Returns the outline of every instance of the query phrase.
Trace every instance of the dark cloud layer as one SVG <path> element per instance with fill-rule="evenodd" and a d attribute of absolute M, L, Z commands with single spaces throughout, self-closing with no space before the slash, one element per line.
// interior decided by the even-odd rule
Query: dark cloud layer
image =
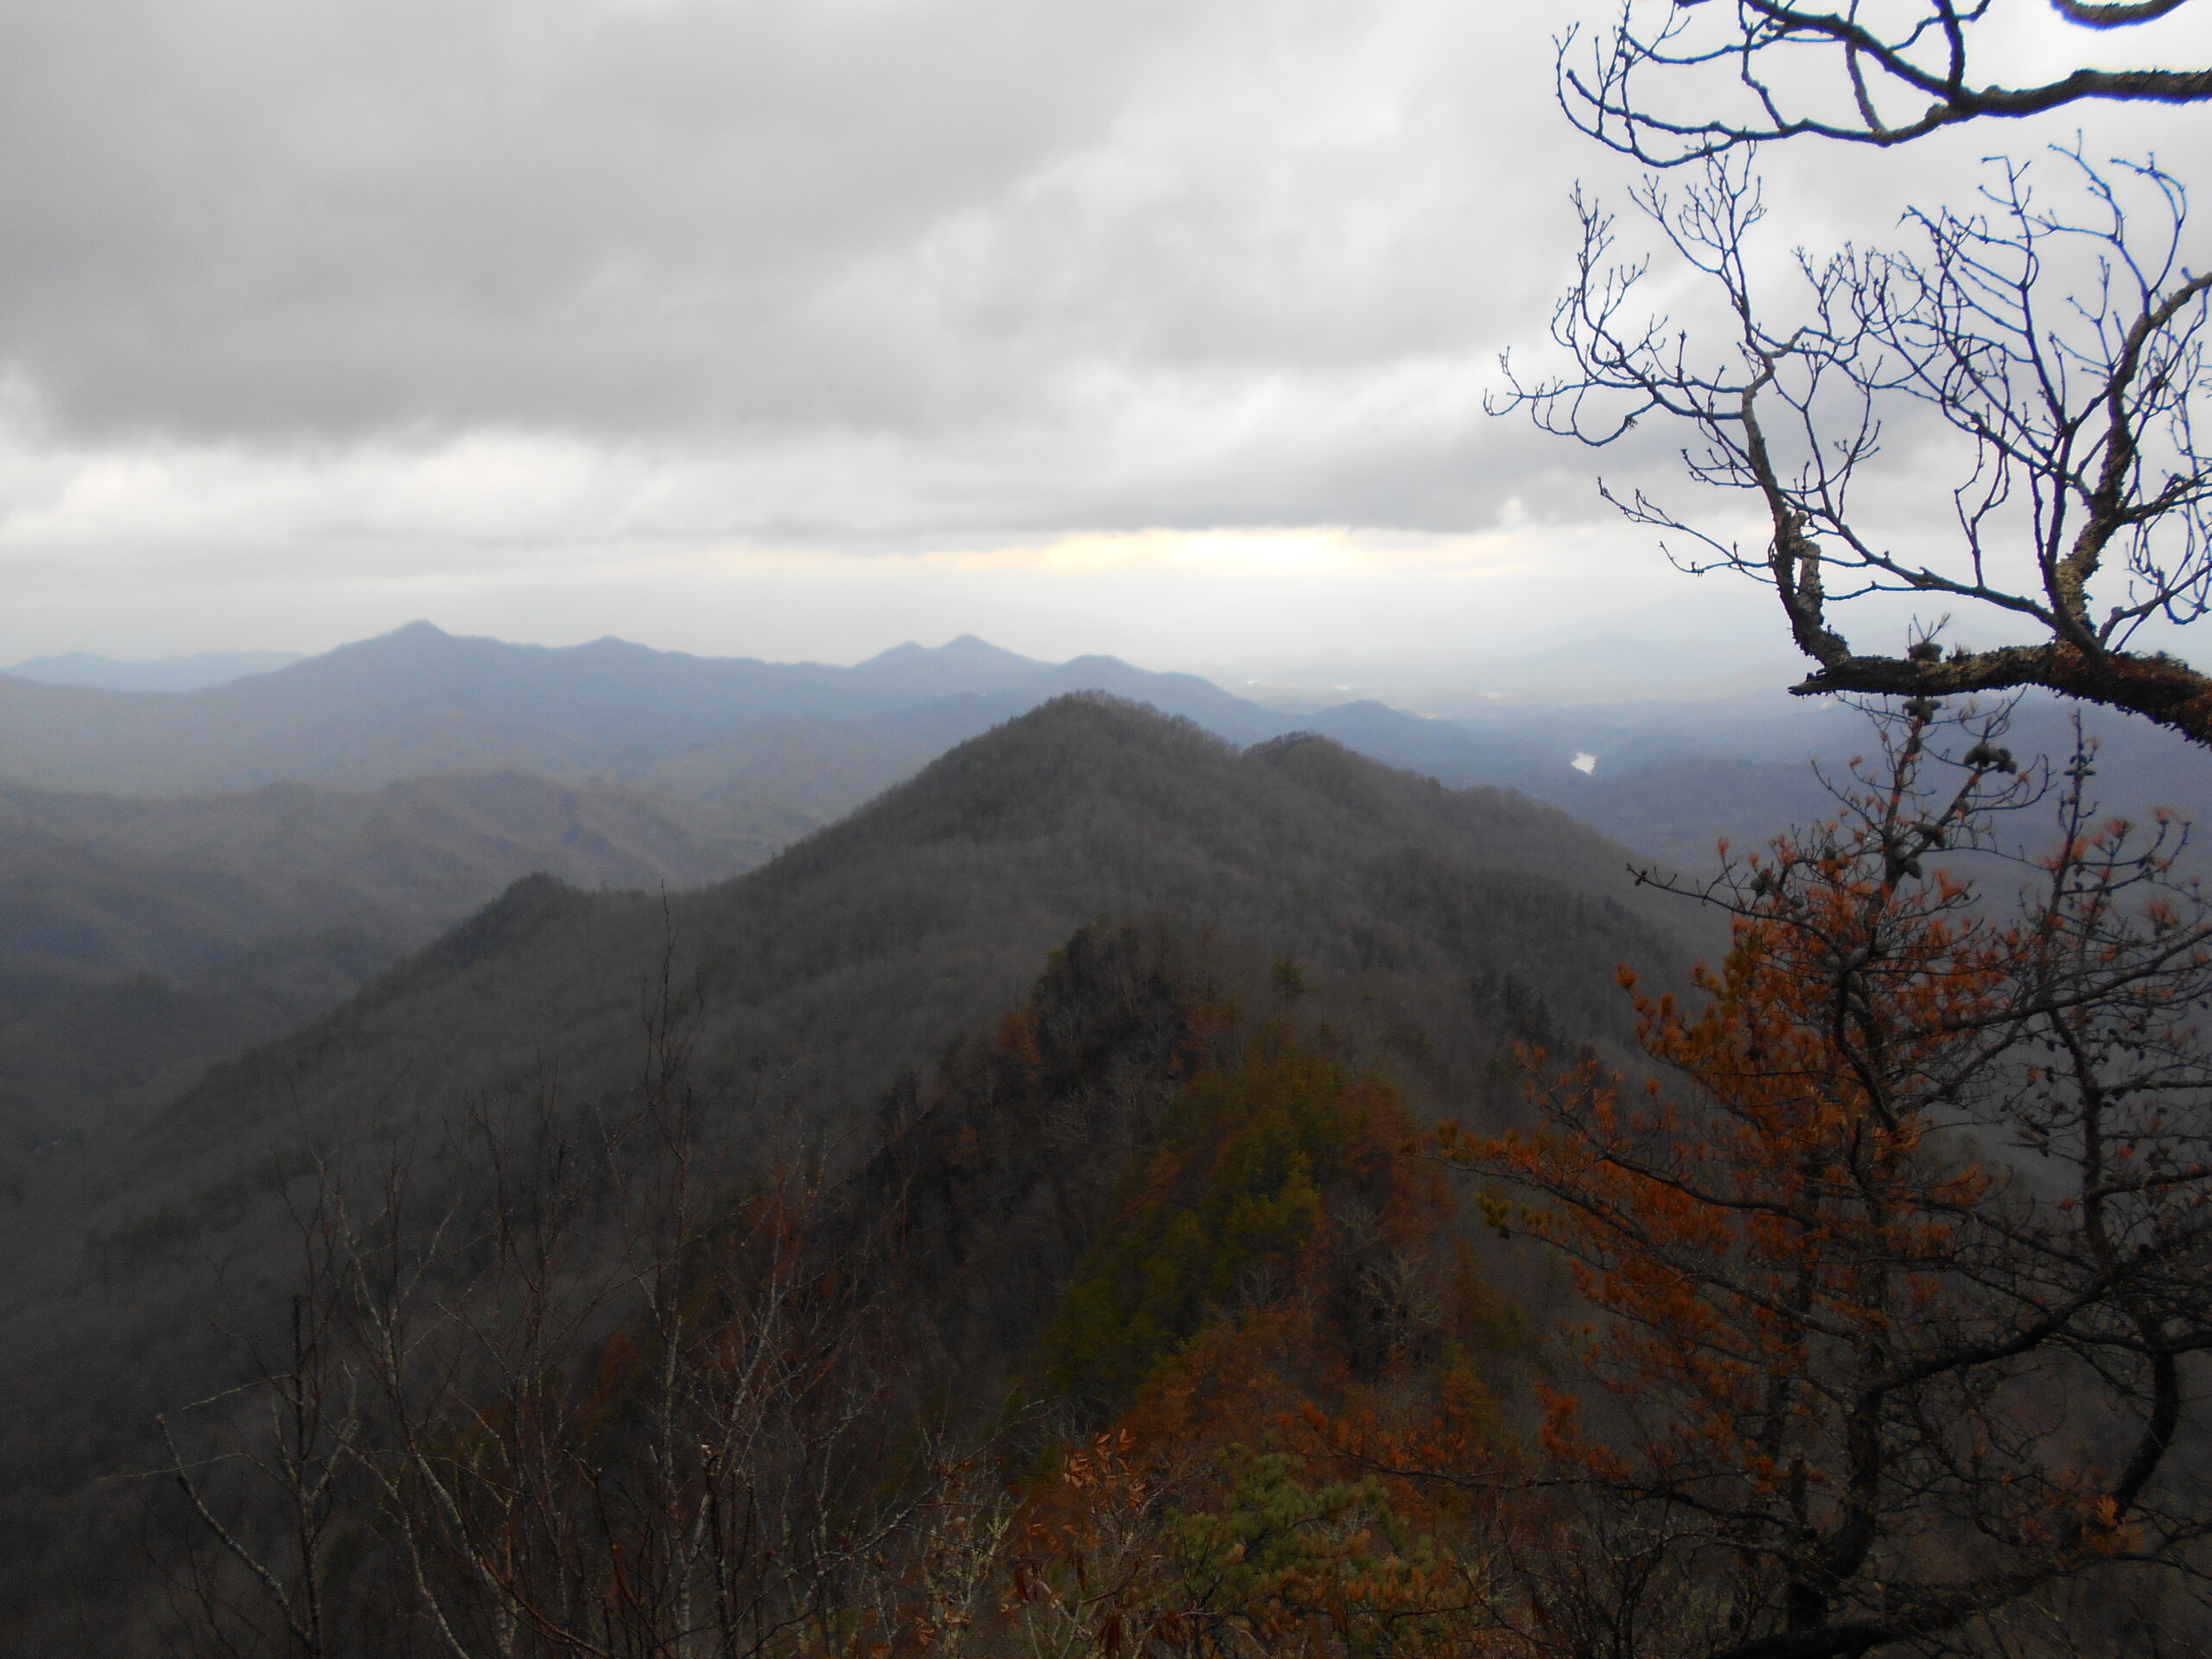
<path fill-rule="evenodd" d="M 729 530 L 821 520 L 853 530 L 1324 521 L 1452 528 L 1486 518 L 1500 499 L 1474 460 L 1486 365 L 1556 273 L 1525 247 L 1536 205 L 1557 201 L 1559 131 L 1542 99 L 1546 20 L 1428 1 L 1362 9 L 1300 0 L 1132 0 L 1102 7 L 1006 0 L 96 0 L 63 7 L 19 0 L 0 11 L 0 352 L 54 442 L 285 446 L 438 442 L 475 429 L 547 434 L 820 467 L 832 451 L 894 474 L 853 480 L 849 512 L 733 495 Z"/>
<path fill-rule="evenodd" d="M 255 434 L 490 421 L 621 430 L 824 421 L 899 430 L 995 416 L 1033 419 L 1083 394 L 1081 370 L 1195 374 L 1446 353 L 1471 343 L 1466 302 L 1482 269 L 1459 77 L 1418 58 L 1469 41 L 1434 20 L 1297 4 L 1145 0 L 1093 8 L 1011 0 L 753 4 L 120 0 L 58 7 L 30 0 L 0 24 L 0 346 L 71 426 Z"/>
<path fill-rule="evenodd" d="M 853 550 L 1155 527 L 1334 524 L 1440 535 L 1594 514 L 1589 459 L 1480 412 L 1499 347 L 1536 340 L 1567 264 L 1567 183 L 1618 179 L 1550 103 L 1551 33 L 1583 4 L 1478 7 L 1459 0 L 0 0 L 0 560 L 172 542 L 298 546 L 373 571 L 378 547 L 444 548 L 732 538 Z M 1815 220 L 1852 196 L 1793 156 L 1783 183 Z M 1667 452 L 1657 435 L 1606 464 L 1632 472 Z"/>

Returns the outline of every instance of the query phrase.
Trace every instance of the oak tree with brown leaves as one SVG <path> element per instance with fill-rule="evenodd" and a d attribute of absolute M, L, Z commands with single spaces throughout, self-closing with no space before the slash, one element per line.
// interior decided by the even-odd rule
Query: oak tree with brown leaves
<path fill-rule="evenodd" d="M 1968 1652 L 2044 1618 L 2094 1630 L 2082 1595 L 2153 1594 L 2200 1570 L 2212 1507 L 2202 1471 L 2202 1357 L 2212 1335 L 2212 1066 L 2200 1029 L 2212 976 L 2212 913 L 2172 866 L 2180 829 L 2098 819 L 2086 753 L 2054 781 L 2060 833 L 2047 856 L 2012 864 L 1998 825 L 2041 791 L 2012 774 L 1996 734 L 1919 704 L 1887 722 L 1884 756 L 1842 794 L 1838 817 L 1728 865 L 1703 896 L 1733 916 L 1733 949 L 1690 997 L 1637 995 L 1652 1078 L 1639 1087 L 1589 1065 L 1540 1071 L 1533 1130 L 1485 1137 L 1447 1133 L 1450 1156 L 1497 1184 L 1494 1214 L 1568 1260 L 1589 1317 L 1567 1339 L 1573 1367 L 1549 1399 L 1532 1496 L 1574 1491 L 1586 1536 L 1638 1535 L 1637 1594 L 1675 1610 L 1620 1652 L 1821 1659 L 1942 1643 Z M 1535 1651 L 1576 1650 L 1533 1571 L 1517 1628 Z M 1618 1637 L 1637 1624 L 1618 1605 L 1582 1611 Z M 2024 875 L 2016 903 L 1990 879 L 1994 866 Z"/>

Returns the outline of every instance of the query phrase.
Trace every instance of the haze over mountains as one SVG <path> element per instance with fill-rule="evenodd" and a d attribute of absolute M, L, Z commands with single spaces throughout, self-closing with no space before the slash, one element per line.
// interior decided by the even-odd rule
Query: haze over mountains
<path fill-rule="evenodd" d="M 0 1193 L 21 1185 L 23 1149 L 78 1134 L 86 1117 L 189 1076 L 194 1068 L 315 1016 L 518 878 L 541 870 L 583 887 L 685 888 L 751 868 L 812 825 L 804 813 L 760 804 L 663 798 L 508 772 L 439 774 L 363 791 L 283 782 L 239 796 L 132 797 L 58 794 L 0 784 Z"/>
<path fill-rule="evenodd" d="M 661 999 L 681 1014 L 696 1084 L 737 1166 L 796 1158 L 848 1168 L 869 1157 L 888 1102 L 975 1045 L 1077 931 L 1101 923 L 1151 927 L 1246 1006 L 1299 1013 L 1325 1043 L 1399 1079 L 1416 1112 L 1510 1109 L 1506 1047 L 1520 1038 L 1624 1053 L 1630 1018 L 1612 977 L 1622 962 L 1666 982 L 1721 942 L 1707 918 L 1633 883 L 1632 864 L 1705 861 L 1716 835 L 1754 839 L 1826 804 L 1808 754 L 1838 765 L 1866 740 L 1856 714 L 1746 697 L 1666 704 L 1500 699 L 1448 719 L 1366 700 L 1287 709 L 1103 657 L 1049 665 L 965 637 L 938 649 L 904 645 L 852 667 L 690 657 L 608 639 L 559 650 L 453 637 L 423 624 L 338 651 L 181 691 L 0 680 L 0 1243 L 16 1268 L 0 1289 L 0 1384 L 19 1402 L 0 1448 L 0 1630 L 52 1641 L 87 1617 L 151 1629 L 143 1573 L 116 1550 L 118 1491 L 103 1478 L 143 1460 L 153 1413 L 227 1381 L 218 1324 L 248 1337 L 283 1306 L 288 1206 L 301 1201 L 303 1147 L 408 1147 L 457 1182 L 436 1148 L 482 1103 L 538 1094 L 587 1117 L 637 1085 L 642 1029 Z M 2116 725 L 2099 777 L 2114 805 L 2197 804 L 2177 742 Z M 2070 740 L 2056 710 L 2023 709 L 2014 747 L 2053 753 Z M 102 1611 L 56 1599 L 66 1561 Z"/>
<path fill-rule="evenodd" d="M 1747 844 L 1830 807 L 1808 755 L 1838 776 L 1867 735 L 1853 710 L 1762 696 L 1624 702 L 1547 696 L 1571 682 L 1601 691 L 1643 658 L 1603 640 L 1526 659 L 1523 696 L 1468 690 L 1451 719 L 1365 698 L 1324 707 L 1273 708 L 1192 675 L 1150 672 L 1104 656 L 1042 664 L 966 635 L 937 649 L 904 644 L 852 667 L 690 657 L 608 639 L 560 650 L 453 636 L 421 623 L 308 659 L 179 658 L 166 666 L 232 677 L 177 691 L 0 678 L 0 1187 L 27 1179 L 22 1159 L 111 1106 L 137 1106 L 183 1084 L 210 1062 L 321 1013 L 528 874 L 543 871 L 580 889 L 687 890 L 740 874 L 899 783 L 954 746 L 1071 690 L 1102 690 L 1185 719 L 1235 746 L 1306 731 L 1452 786 L 1503 786 L 1558 806 L 1643 857 L 1701 868 L 1720 836 Z M 2212 801 L 2178 738 L 2106 719 L 2097 787 L 2111 807 L 2139 813 L 2155 803 L 2202 816 Z M 2024 753 L 2064 753 L 2072 734 L 2060 710 L 2026 705 L 2012 742 Z M 160 664 L 107 664 L 121 681 Z"/>
<path fill-rule="evenodd" d="M 1133 695 L 1248 742 L 1282 729 L 1282 718 L 1192 677 L 1148 674 L 1106 658 L 1042 665 L 967 638 L 935 651 L 903 646 L 851 668 L 691 657 L 607 639 L 560 650 L 454 637 L 421 623 L 275 671 L 168 696 L 0 679 L 0 775 L 48 788 L 149 793 L 244 789 L 283 778 L 363 787 L 435 772 L 512 767 L 621 781 L 698 775 L 706 757 L 744 734 L 755 741 L 734 751 L 740 760 L 813 722 L 832 722 L 868 734 L 890 776 L 901 775 L 933 753 L 1052 696 L 1084 688 Z"/>
<path fill-rule="evenodd" d="M 186 690 L 219 684 L 249 674 L 269 671 L 301 659 L 302 653 L 284 652 L 213 652 L 141 660 L 119 660 L 79 651 L 31 658 L 5 667 L 2 671 L 16 677 L 41 683 L 100 687 L 117 690 Z"/>
<path fill-rule="evenodd" d="M 43 788 L 136 794 L 242 791 L 286 778 L 359 789 L 434 772 L 514 768 L 692 799 L 765 802 L 821 822 L 849 810 L 955 743 L 1065 691 L 1100 689 L 1186 717 L 1235 743 L 1306 729 L 1446 782 L 1501 784 L 1554 802 L 1655 856 L 1701 859 L 1716 836 L 1757 836 L 1825 800 L 1803 765 L 1815 753 L 1838 766 L 1864 743 L 1864 722 L 1849 709 L 1784 698 L 1783 666 L 1650 695 L 1654 675 L 1690 667 L 1637 642 L 1600 639 L 1463 670 L 1456 684 L 1408 680 L 1402 702 L 1360 695 L 1332 704 L 1294 687 L 1253 683 L 1241 696 L 1195 675 L 1151 672 L 1103 656 L 1041 664 L 967 636 L 935 649 L 905 644 L 852 667 L 687 656 L 608 639 L 560 649 L 455 637 L 420 623 L 379 638 L 169 696 L 0 677 L 0 777 Z M 2108 745 L 2103 764 L 2116 803 L 2204 807 L 2177 738 L 2108 717 L 2091 722 Z M 2063 714 L 2031 702 L 2021 713 L 2024 748 L 2050 752 L 2070 742 Z M 159 664 L 109 664 L 123 677 Z M 1572 765 L 1578 753 L 1595 758 L 1589 777 Z"/>
<path fill-rule="evenodd" d="M 1560 806 L 1647 856 L 1697 866 L 1721 835 L 1750 842 L 1829 805 L 1805 758 L 1824 752 L 1834 770 L 1866 737 L 1851 710 L 1745 696 L 1722 702 L 1547 702 L 1576 654 L 1548 652 L 1526 696 L 1463 699 L 1463 718 L 1423 717 L 1369 698 L 1319 709 L 1274 709 L 1190 675 L 1153 673 L 1103 656 L 1044 664 L 967 636 L 933 650 L 908 643 L 851 667 L 691 657 L 608 639 L 559 650 L 456 637 L 419 624 L 315 658 L 253 669 L 219 683 L 173 692 L 0 679 L 0 970 L 1 1182 L 11 1152 L 64 1134 L 89 1100 L 151 1088 L 321 1011 L 527 873 L 542 870 L 581 887 L 686 888 L 734 874 L 880 793 L 953 746 L 1065 691 L 1096 689 L 1149 704 L 1239 745 L 1305 730 L 1452 785 L 1503 785 Z M 2099 766 L 2113 804 L 2204 809 L 2177 739 L 2125 726 Z M 2024 710 L 2022 747 L 2057 752 L 2070 738 L 2054 711 Z M 1606 658 L 1636 655 L 1595 641 L 1589 684 L 1606 685 Z M 87 1046 L 73 1035 L 95 1027 L 128 1029 L 129 1039 Z"/>
<path fill-rule="evenodd" d="M 95 1102 L 165 1088 L 176 1075 L 316 1014 L 525 874 L 540 870 L 584 888 L 686 889 L 736 874 L 897 781 L 950 746 L 1070 686 L 1121 687 L 1249 740 L 1280 729 L 1281 721 L 1189 677 L 1147 676 L 1107 658 L 1048 667 L 969 639 L 934 652 L 902 646 L 855 669 L 691 658 L 607 640 L 564 652 L 454 638 L 423 624 L 323 656 L 176 693 L 0 679 L 0 1187 L 20 1180 L 19 1153 L 65 1135 Z M 126 1033 L 87 1045 L 91 1029 Z"/>

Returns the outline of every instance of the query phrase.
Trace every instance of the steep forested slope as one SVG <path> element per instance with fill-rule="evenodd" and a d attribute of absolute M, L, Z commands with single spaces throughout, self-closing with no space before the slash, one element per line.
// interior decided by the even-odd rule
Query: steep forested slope
<path fill-rule="evenodd" d="M 1622 851 L 1556 812 L 1490 791 L 1450 791 L 1309 739 L 1239 752 L 1189 726 L 1110 700 L 1060 700 L 957 750 L 880 801 L 731 883 L 669 899 L 588 893 L 536 878 L 324 1020 L 228 1065 L 136 1126 L 46 1154 L 5 1243 L 21 1264 L 0 1310 L 0 1376 L 19 1402 L 0 1447 L 13 1500 L 0 1522 L 14 1619 L 32 1618 L 43 1560 L 100 1560 L 114 1488 L 86 1483 L 143 1462 L 152 1413 L 224 1378 L 218 1323 L 250 1339 L 257 1311 L 283 1306 L 287 1199 L 298 1200 L 299 1148 L 340 1140 L 435 1152 L 440 1130 L 472 1101 L 549 1086 L 579 1111 L 620 1096 L 641 1065 L 640 1021 L 671 985 L 719 1141 L 753 1161 L 813 1151 L 839 1166 L 863 1154 L 886 1091 L 1020 998 L 1050 950 L 1096 918 L 1158 918 L 1300 1006 L 1350 1052 L 1397 1071 L 1416 1110 L 1491 1098 L 1507 1018 L 1605 1043 L 1624 1029 L 1611 968 L 1624 959 L 1665 975 L 1687 954 L 1659 901 L 1632 889 Z"/>
<path fill-rule="evenodd" d="M 814 825 L 800 813 L 741 799 L 719 809 L 511 772 L 442 774 L 365 792 L 282 783 L 243 794 L 158 798 L 55 793 L 0 783 L 0 950 L 55 972 L 192 971 L 247 945 L 359 917 L 389 917 L 400 931 L 423 934 L 450 925 L 521 875 L 540 868 L 580 887 L 694 887 L 747 869 Z"/>
<path fill-rule="evenodd" d="M 20 1199 L 29 1149 L 59 1137 L 80 1137 L 119 1105 L 186 1067 L 271 1038 L 343 1000 L 367 979 L 531 871 L 549 871 L 586 889 L 691 887 L 750 868 L 811 826 L 798 812 L 742 800 L 727 804 L 655 800 L 603 786 L 569 785 L 524 773 L 448 774 L 362 793 L 284 783 L 243 795 L 163 798 L 57 794 L 0 785 L 0 1205 Z"/>

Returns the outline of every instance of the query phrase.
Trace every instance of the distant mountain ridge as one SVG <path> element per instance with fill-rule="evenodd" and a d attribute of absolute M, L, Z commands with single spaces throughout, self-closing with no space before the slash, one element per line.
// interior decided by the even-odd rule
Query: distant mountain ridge
<path fill-rule="evenodd" d="M 852 668 L 690 657 L 608 639 L 562 651 L 459 638 L 420 624 L 249 678 L 178 693 L 47 684 L 0 677 L 0 1190 L 19 1186 L 23 1153 L 243 1045 L 266 1039 L 340 1001 L 371 974 L 533 870 L 589 889 L 689 890 L 744 870 L 916 772 L 934 756 L 1071 686 L 1115 688 L 1247 737 L 1268 734 L 1276 721 L 1192 677 L 1149 675 L 1107 658 L 1041 664 L 968 636 L 933 650 L 907 645 Z M 121 1037 L 86 1040 L 104 1022 Z"/>
<path fill-rule="evenodd" d="M 1149 673 L 1107 657 L 1042 664 L 967 637 L 933 650 L 902 645 L 852 668 L 664 652 L 611 638 L 556 649 L 449 635 L 423 622 L 264 673 L 192 690 L 156 694 L 44 683 L 0 675 L 0 776 L 47 788 L 147 794 L 248 788 L 282 778 L 364 787 L 427 773 L 520 767 L 563 776 L 642 779 L 674 757 L 780 722 L 831 721 L 866 728 L 947 699 L 965 700 L 936 749 L 1069 690 L 1102 690 L 1195 719 L 1231 741 L 1248 742 L 1283 730 L 1286 718 L 1192 676 Z M 928 759 L 908 741 L 885 734 L 876 789 Z"/>
<path fill-rule="evenodd" d="M 1599 708 L 1518 708 L 1497 720 L 1463 721 L 1419 716 L 1370 699 L 1297 714 L 1262 706 L 1192 674 L 1148 671 L 1101 654 L 1045 664 L 966 634 L 935 648 L 906 642 L 850 667 L 665 652 L 612 638 L 558 649 L 453 635 L 422 622 L 248 678 L 168 696 L 0 679 L 0 776 L 48 789 L 146 795 L 248 790 L 280 779 L 360 788 L 428 774 L 519 769 L 692 799 L 772 804 L 821 823 L 849 811 L 950 747 L 1060 694 L 1095 689 L 1182 716 L 1238 745 L 1304 729 L 1448 783 L 1503 785 L 1573 810 L 1637 845 L 1639 820 L 1657 801 L 1669 827 L 1666 852 L 1694 846 L 1703 790 L 1683 809 L 1669 797 L 1668 772 L 1681 756 L 1737 761 L 1746 740 L 1771 751 L 1777 735 L 1764 729 L 1703 729 L 1730 711 L 1682 706 L 1654 728 Z M 1808 785 L 1784 736 L 1777 776 L 1758 778 L 1747 810 L 1804 798 Z M 1656 766 L 1609 810 L 1618 774 Z M 1602 753 L 1594 783 L 1569 765 L 1583 748 Z"/>
<path fill-rule="evenodd" d="M 1240 746 L 1302 729 L 1446 783 L 1508 786 L 1556 804 L 1650 856 L 1702 863 L 1719 837 L 1754 842 L 1833 804 L 1805 763 L 1819 753 L 1837 777 L 1869 736 L 1849 707 L 1747 699 L 1621 704 L 1516 702 L 1479 716 L 1429 717 L 1366 698 L 1299 714 L 1267 707 L 1190 674 L 1148 671 L 1103 655 L 1045 664 L 966 634 L 938 647 L 901 644 L 851 667 L 666 652 L 611 638 L 559 649 L 454 636 L 418 623 L 273 671 L 198 690 L 165 694 L 41 683 L 0 674 L 0 777 L 52 790 L 146 795 L 248 790 L 280 779 L 360 788 L 428 774 L 521 770 L 692 800 L 774 806 L 820 823 L 855 808 L 946 750 L 1060 694 L 1097 690 L 1184 717 Z M 2212 776 L 2178 737 L 2097 711 L 2088 722 L 2107 741 L 2099 767 L 2114 810 L 2168 805 L 2202 819 L 2212 812 Z M 2060 755 L 2071 745 L 2066 710 L 2046 701 L 2023 705 L 2016 747 Z M 1578 751 L 1597 757 L 1590 777 L 1571 764 Z"/>
<path fill-rule="evenodd" d="M 58 970 L 193 972 L 237 947 L 372 914 L 420 938 L 452 925 L 518 876 L 543 868 L 581 887 L 690 888 L 756 866 L 812 825 L 804 817 L 771 809 L 671 802 L 512 772 L 418 778 L 362 792 L 285 781 L 245 794 L 156 798 L 61 794 L 0 784 L 0 947 L 20 958 L 32 952 Z M 221 933 L 162 918 L 199 911 L 230 926 Z M 236 890 L 248 889 L 256 903 L 241 909 Z"/>

